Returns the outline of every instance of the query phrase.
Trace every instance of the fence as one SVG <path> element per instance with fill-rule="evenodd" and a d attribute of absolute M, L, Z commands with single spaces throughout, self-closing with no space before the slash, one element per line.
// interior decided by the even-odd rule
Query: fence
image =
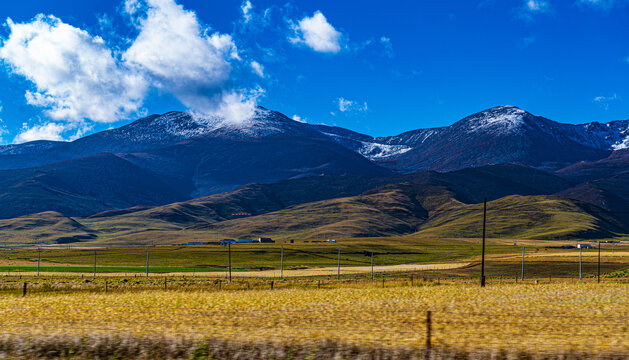
<path fill-rule="evenodd" d="M 434 278 L 474 278 L 480 273 L 479 248 L 464 243 L 455 247 L 421 244 L 413 247 L 387 248 L 365 245 L 332 245 L 296 244 L 292 247 L 266 244 L 252 245 L 233 245 L 229 247 L 209 246 L 167 246 L 118 248 L 30 249 L 0 250 L 0 274 L 7 276 L 78 276 L 82 277 L 195 276 L 229 279 L 233 277 L 276 279 L 312 277 L 355 279 L 402 276 L 409 273 Z M 530 251 L 520 253 L 520 246 L 500 244 L 487 252 L 497 255 L 487 260 L 486 276 L 488 280 L 507 281 L 569 279 L 587 279 L 602 274 L 605 280 L 607 274 L 621 271 L 629 267 L 629 244 L 604 244 L 602 252 L 597 249 L 566 249 L 530 246 Z"/>

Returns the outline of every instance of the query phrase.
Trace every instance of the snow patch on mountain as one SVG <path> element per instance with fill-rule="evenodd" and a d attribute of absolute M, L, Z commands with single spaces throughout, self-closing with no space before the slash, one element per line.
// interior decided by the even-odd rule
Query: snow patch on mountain
<path fill-rule="evenodd" d="M 525 123 L 525 119 L 526 111 L 520 109 L 514 106 L 507 105 L 490 109 L 479 113 L 463 120 L 470 132 L 479 132 L 489 130 L 496 130 L 507 133 L 514 132 L 521 128 Z"/>
<path fill-rule="evenodd" d="M 376 143 L 360 142 L 364 145 L 357 151 L 362 155 L 372 160 L 381 160 L 390 157 L 403 154 L 408 151 L 412 149 L 410 146 L 402 145 L 391 145 Z"/>

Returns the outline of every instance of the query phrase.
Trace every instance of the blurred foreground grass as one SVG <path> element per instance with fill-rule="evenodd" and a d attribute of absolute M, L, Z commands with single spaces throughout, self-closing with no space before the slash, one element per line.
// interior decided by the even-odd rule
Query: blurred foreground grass
<path fill-rule="evenodd" d="M 521 357 L 523 353 L 530 358 L 625 358 L 629 356 L 629 301 L 627 285 L 622 283 L 560 282 L 533 284 L 492 284 L 482 289 L 476 284 L 450 282 L 418 281 L 412 286 L 404 281 L 391 281 L 383 289 L 379 282 L 348 283 L 326 288 L 294 288 L 208 291 L 191 287 L 178 290 L 147 290 L 109 293 L 97 292 L 65 293 L 48 292 L 29 294 L 25 297 L 14 294 L 0 297 L 0 354 L 15 357 L 32 355 L 46 345 L 61 357 L 94 357 L 117 358 L 115 348 L 122 357 L 147 358 L 155 357 L 190 358 L 239 358 L 291 358 L 326 358 L 331 355 L 346 358 L 424 358 L 426 349 L 427 311 L 432 313 L 431 341 L 433 358 L 446 358 L 456 356 L 499 358 Z M 219 353 L 221 348 L 235 352 Z"/>

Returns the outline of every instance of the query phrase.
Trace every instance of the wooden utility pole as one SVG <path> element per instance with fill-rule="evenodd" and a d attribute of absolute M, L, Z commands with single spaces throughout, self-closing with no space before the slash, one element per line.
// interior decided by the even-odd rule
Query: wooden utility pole
<path fill-rule="evenodd" d="M 38 248 L 37 253 L 38 253 L 37 270 L 37 275 L 39 278 L 40 272 L 40 248 Z"/>
<path fill-rule="evenodd" d="M 228 240 L 228 253 L 229 271 L 229 280 L 231 283 L 232 279 L 232 273 L 231 256 L 231 240 Z"/>
<path fill-rule="evenodd" d="M 482 243 L 482 249 L 481 270 L 481 287 L 485 287 L 485 248 L 486 226 L 486 218 L 487 200 L 488 199 L 484 198 L 483 217 Z"/>
<path fill-rule="evenodd" d="M 146 262 L 146 277 L 150 276 L 149 275 L 149 251 L 150 247 L 148 246 L 147 245 Z"/>

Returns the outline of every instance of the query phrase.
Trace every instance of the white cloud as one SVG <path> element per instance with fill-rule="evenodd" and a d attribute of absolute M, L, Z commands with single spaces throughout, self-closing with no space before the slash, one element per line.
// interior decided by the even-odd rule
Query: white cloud
<path fill-rule="evenodd" d="M 305 17 L 292 26 L 295 33 L 294 37 L 290 37 L 289 41 L 294 44 L 305 44 L 313 50 L 318 52 L 327 53 L 338 53 L 341 49 L 341 33 L 334 28 L 320 11 L 316 11 L 312 17 Z"/>
<path fill-rule="evenodd" d="M 384 49 L 384 54 L 388 57 L 393 57 L 394 53 L 393 50 L 393 46 L 390 38 L 383 36 L 380 39 L 380 43 L 383 45 Z"/>
<path fill-rule="evenodd" d="M 577 5 L 587 6 L 604 10 L 608 10 L 612 8 L 613 6 L 624 2 L 624 3 L 628 2 L 625 0 L 578 0 L 576 1 Z"/>
<path fill-rule="evenodd" d="M 528 21 L 533 20 L 533 16 L 535 15 L 552 13 L 552 8 L 548 0 L 524 0 L 522 7 L 518 9 L 519 16 L 523 19 Z"/>
<path fill-rule="evenodd" d="M 44 140 L 63 141 L 64 139 L 62 133 L 68 130 L 68 124 L 50 122 L 45 124 L 29 127 L 28 124 L 24 123 L 21 131 L 15 138 L 13 142 L 16 143 L 21 143 L 39 140 Z"/>
<path fill-rule="evenodd" d="M 252 16 L 251 11 L 253 8 L 252 3 L 248 0 L 244 2 L 243 2 L 241 6 L 241 8 L 245 22 L 249 22 L 251 20 Z"/>
<path fill-rule="evenodd" d="M 53 122 L 26 128 L 16 137 L 16 141 L 27 141 L 38 137 L 57 140 L 70 129 L 81 127 L 76 134 L 83 134 L 89 127 L 83 126 L 87 120 L 99 122 L 112 122 L 143 113 L 142 104 L 151 87 L 173 95 L 194 113 L 209 115 L 225 115 L 225 120 L 243 123 L 243 116 L 251 116 L 257 105 L 256 99 L 262 94 L 260 90 L 235 89 L 231 79 L 234 64 L 242 61 L 231 35 L 215 32 L 201 24 L 194 12 L 185 9 L 173 0 L 125 0 L 123 9 L 140 32 L 127 49 L 115 54 L 100 37 L 91 35 L 86 31 L 64 23 L 54 16 L 39 15 L 29 23 L 16 24 L 8 18 L 9 37 L 1 43 L 0 57 L 16 75 L 24 76 L 35 87 L 25 93 L 28 104 L 43 108 Z M 253 71 L 264 77 L 264 67 L 257 62 L 249 60 Z"/>
<path fill-rule="evenodd" d="M 147 84 L 142 76 L 118 64 L 111 51 L 100 37 L 94 37 L 85 31 L 64 23 L 54 16 L 38 15 L 32 22 L 17 24 L 10 19 L 6 21 L 11 33 L 0 49 L 0 58 L 9 65 L 12 72 L 28 79 L 34 86 L 34 91 L 26 91 L 27 103 L 43 108 L 52 119 L 70 121 L 81 121 L 88 118 L 100 122 L 112 122 L 133 114 L 140 108 L 147 89 Z"/>
<path fill-rule="evenodd" d="M 593 101 L 603 108 L 604 110 L 608 110 L 612 102 L 619 100 L 618 94 L 614 94 L 610 96 L 598 96 L 593 99 Z"/>
<path fill-rule="evenodd" d="M 250 65 L 251 65 L 252 71 L 259 76 L 263 78 L 265 77 L 264 70 L 264 66 L 259 63 L 256 61 L 252 61 Z"/>
<path fill-rule="evenodd" d="M 306 119 L 296 114 L 292 116 L 292 119 L 299 122 L 304 123 L 306 123 Z"/>
<path fill-rule="evenodd" d="M 232 69 L 230 61 L 240 59 L 235 44 L 230 35 L 217 33 L 208 34 L 208 30 L 202 27 L 194 12 L 186 10 L 172 0 L 147 0 L 146 14 L 139 22 L 140 33 L 123 57 L 132 67 L 147 74 L 155 86 L 175 95 L 184 105 L 196 111 L 214 113 L 222 102 L 222 97 L 216 95 L 223 94 Z M 168 44 L 168 48 L 164 49 L 164 44 Z"/>
<path fill-rule="evenodd" d="M 344 97 L 342 97 L 337 100 L 338 101 L 338 105 L 339 111 L 344 112 L 342 113 L 349 112 L 363 112 L 368 110 L 368 106 L 366 102 L 361 103 L 343 98 Z"/>
<path fill-rule="evenodd" d="M 534 13 L 541 12 L 546 12 L 550 11 L 550 4 L 548 1 L 544 0 L 525 0 L 525 4 L 524 5 L 525 9 L 529 11 Z"/>

